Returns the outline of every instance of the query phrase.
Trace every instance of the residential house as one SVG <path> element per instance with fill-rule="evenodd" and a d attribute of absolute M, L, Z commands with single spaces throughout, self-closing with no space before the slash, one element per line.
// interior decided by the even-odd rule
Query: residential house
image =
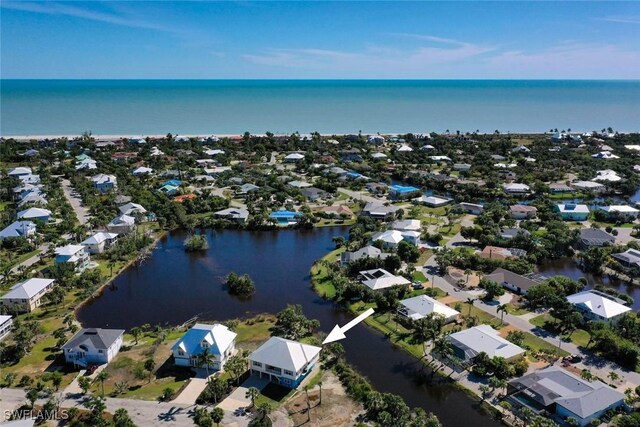
<path fill-rule="evenodd" d="M 144 215 L 148 212 L 142 205 L 130 202 L 123 205 L 118 208 L 121 214 L 135 217 Z"/>
<path fill-rule="evenodd" d="M 589 214 L 589 210 L 587 206 L 583 204 L 556 204 L 556 209 L 560 214 L 563 220 L 578 221 L 583 221 L 587 220 Z"/>
<path fill-rule="evenodd" d="M 405 144 L 400 144 L 397 148 L 397 150 L 395 151 L 402 153 L 411 152 L 414 150 L 409 145 Z"/>
<path fill-rule="evenodd" d="M 523 228 L 504 227 L 500 229 L 499 236 L 501 239 L 510 240 L 518 236 L 519 235 L 524 237 L 528 237 L 531 233 L 527 230 Z"/>
<path fill-rule="evenodd" d="M 37 220 L 47 222 L 51 219 L 52 211 L 45 209 L 32 207 L 17 213 L 17 218 L 24 220 Z"/>
<path fill-rule="evenodd" d="M 93 183 L 95 188 L 99 191 L 103 193 L 113 190 L 117 187 L 117 178 L 113 175 L 102 174 L 98 174 L 98 175 L 91 177 Z"/>
<path fill-rule="evenodd" d="M 452 160 L 450 157 L 442 155 L 433 155 L 435 156 L 429 156 L 431 157 L 429 158 L 435 162 L 451 162 Z"/>
<path fill-rule="evenodd" d="M 15 221 L 0 232 L 0 242 L 5 239 L 10 238 L 28 238 L 36 234 L 36 224 L 31 221 Z"/>
<path fill-rule="evenodd" d="M 470 362 L 480 353 L 484 353 L 492 358 L 497 356 L 508 360 L 512 360 L 524 355 L 525 351 L 524 349 L 501 337 L 497 331 L 488 325 L 480 325 L 451 334 L 446 337 L 451 343 L 455 356 L 463 361 Z"/>
<path fill-rule="evenodd" d="M 354 218 L 354 213 L 348 206 L 344 205 L 332 205 L 330 206 L 326 206 L 319 209 L 319 211 L 330 217 L 339 217 Z"/>
<path fill-rule="evenodd" d="M 412 186 L 394 185 L 389 186 L 389 197 L 394 200 L 402 200 L 411 198 L 419 193 L 420 189 L 416 187 Z"/>
<path fill-rule="evenodd" d="M 640 251 L 633 249 L 628 249 L 624 252 L 620 253 L 612 254 L 612 256 L 625 270 L 629 271 L 633 271 L 640 274 Z"/>
<path fill-rule="evenodd" d="M 298 223 L 303 214 L 300 212 L 282 210 L 280 211 L 276 211 L 271 213 L 269 217 L 277 221 L 278 225 L 292 225 Z"/>
<path fill-rule="evenodd" d="M 328 193 L 324 190 L 313 187 L 309 187 L 307 188 L 302 188 L 300 191 L 305 198 L 309 201 L 313 202 L 318 200 L 319 199 L 328 197 Z"/>
<path fill-rule="evenodd" d="M 12 169 L 8 172 L 8 176 L 18 178 L 22 176 L 31 175 L 33 170 L 29 167 L 20 166 Z"/>
<path fill-rule="evenodd" d="M 297 153 L 292 153 L 284 157 L 284 162 L 289 163 L 295 163 L 300 161 L 304 159 L 305 156 L 303 154 Z"/>
<path fill-rule="evenodd" d="M 108 225 L 107 223 L 107 228 L 110 232 L 120 234 L 127 234 L 135 230 L 136 227 L 135 222 L 135 218 L 125 214 L 123 214 L 113 219 Z"/>
<path fill-rule="evenodd" d="M 82 271 L 88 267 L 90 262 L 90 256 L 84 245 L 74 245 L 70 244 L 63 247 L 54 249 L 56 254 L 55 261 L 56 264 L 62 264 L 69 263 L 75 265 L 75 269 L 78 271 Z"/>
<path fill-rule="evenodd" d="M 88 238 L 81 242 L 81 244 L 89 254 L 99 254 L 104 252 L 114 245 L 117 241 L 118 234 L 109 232 L 100 231 L 96 233 L 92 236 Z"/>
<path fill-rule="evenodd" d="M 405 240 L 402 232 L 395 230 L 388 230 L 383 232 L 377 232 L 372 235 L 371 238 L 374 242 L 378 241 L 382 242 L 382 246 L 385 248 L 396 248 L 401 241 Z"/>
<path fill-rule="evenodd" d="M 141 167 L 138 167 L 132 171 L 132 175 L 137 176 L 150 175 L 153 171 L 153 169 L 148 167 L 143 166 L 139 166 Z"/>
<path fill-rule="evenodd" d="M 54 279 L 32 278 L 12 286 L 8 292 L 0 298 L 0 305 L 10 312 L 31 312 L 42 304 L 42 297 L 50 291 L 54 286 Z"/>
<path fill-rule="evenodd" d="M 383 153 L 377 152 L 376 153 L 372 153 L 371 156 L 372 159 L 377 160 L 386 159 L 387 157 L 387 155 Z"/>
<path fill-rule="evenodd" d="M 600 321 L 608 323 L 615 323 L 626 313 L 631 311 L 631 309 L 609 295 L 596 290 L 588 290 L 571 295 L 567 297 L 567 301 L 575 306 L 577 310 L 581 312 L 586 320 L 596 321 Z"/>
<path fill-rule="evenodd" d="M 601 229 L 595 228 L 580 228 L 580 244 L 582 248 L 597 247 L 612 245 L 615 243 L 615 236 L 612 235 Z"/>
<path fill-rule="evenodd" d="M 0 315 L 0 341 L 2 341 L 11 331 L 13 327 L 13 316 L 9 315 Z"/>
<path fill-rule="evenodd" d="M 466 213 L 476 215 L 480 215 L 484 210 L 484 206 L 480 204 L 476 204 L 464 202 L 462 202 L 455 205 L 455 208 L 459 209 Z"/>
<path fill-rule="evenodd" d="M 367 143 L 377 145 L 383 144 L 385 142 L 385 138 L 383 136 L 379 135 L 371 135 L 367 137 Z"/>
<path fill-rule="evenodd" d="M 608 206 L 597 206 L 597 209 L 605 212 L 608 219 L 609 218 L 620 218 L 629 221 L 635 220 L 640 212 L 640 210 L 627 205 L 612 205 Z"/>
<path fill-rule="evenodd" d="M 528 185 L 519 183 L 511 183 L 509 184 L 504 184 L 503 187 L 505 191 L 506 192 L 510 194 L 526 194 L 530 192 L 530 188 Z"/>
<path fill-rule="evenodd" d="M 612 159 L 617 159 L 620 157 L 614 154 L 613 154 L 609 151 L 602 151 L 591 156 L 594 158 L 607 160 Z"/>
<path fill-rule="evenodd" d="M 571 187 L 576 190 L 581 191 L 600 192 L 604 190 L 605 186 L 601 183 L 590 181 L 576 181 L 571 183 Z"/>
<path fill-rule="evenodd" d="M 412 202 L 423 204 L 430 207 L 438 207 L 445 206 L 453 202 L 453 200 L 449 198 L 442 197 L 436 196 L 429 196 L 423 195 L 413 199 Z"/>
<path fill-rule="evenodd" d="M 248 356 L 251 375 L 257 375 L 261 378 L 266 377 L 271 381 L 288 388 L 296 388 L 309 373 L 318 361 L 321 347 L 306 344 L 278 337 L 272 337 Z"/>
<path fill-rule="evenodd" d="M 231 207 L 231 208 L 224 209 L 216 212 L 214 214 L 216 217 L 240 223 L 245 223 L 249 216 L 249 210 L 242 208 L 235 208 Z"/>
<path fill-rule="evenodd" d="M 115 358 L 123 344 L 123 336 L 125 331 L 121 329 L 83 328 L 72 337 L 62 348 L 66 363 L 71 364 L 75 367 L 81 367 L 86 368 L 92 365 L 101 365 L 109 363 Z"/>
<path fill-rule="evenodd" d="M 514 219 L 521 220 L 534 218 L 537 214 L 537 208 L 533 206 L 517 204 L 510 207 L 511 214 Z"/>
<path fill-rule="evenodd" d="M 549 185 L 549 189 L 551 193 L 555 194 L 564 193 L 570 193 L 574 191 L 573 188 L 563 183 L 553 183 Z"/>
<path fill-rule="evenodd" d="M 176 342 L 172 348 L 174 359 L 174 365 L 179 366 L 197 368 L 201 368 L 214 371 L 222 370 L 229 357 L 233 355 L 235 351 L 235 343 L 237 334 L 230 330 L 226 326 L 219 324 L 210 325 L 197 323 L 192 327 Z M 207 366 L 201 364 L 201 355 L 206 352 L 212 356 L 211 361 Z"/>
<path fill-rule="evenodd" d="M 400 209 L 395 206 L 385 206 L 382 204 L 368 202 L 365 206 L 362 211 L 362 215 L 368 216 L 375 219 L 386 220 L 394 219 L 396 212 Z"/>
<path fill-rule="evenodd" d="M 340 262 L 341 266 L 346 266 L 352 262 L 357 261 L 364 258 L 378 258 L 383 259 L 390 255 L 389 253 L 384 253 L 379 249 L 371 245 L 368 245 L 356 251 L 350 252 L 346 251 L 341 253 L 341 257 Z"/>
<path fill-rule="evenodd" d="M 398 309 L 398 313 L 412 320 L 418 320 L 431 315 L 438 315 L 442 317 L 446 323 L 455 322 L 460 314 L 457 310 L 456 310 L 426 295 L 420 295 L 418 296 L 402 300 L 401 300 Z"/>
<path fill-rule="evenodd" d="M 172 196 L 178 193 L 179 189 L 179 187 L 173 185 L 167 184 L 163 185 L 163 187 L 162 185 L 158 191 L 168 196 Z"/>
<path fill-rule="evenodd" d="M 471 164 L 463 163 L 455 163 L 453 166 L 453 170 L 464 172 L 470 170 L 472 166 Z"/>
<path fill-rule="evenodd" d="M 617 173 L 616 171 L 612 170 L 601 170 L 597 172 L 597 176 L 593 179 L 593 181 L 597 181 L 616 182 L 623 180 L 622 179 Z"/>
<path fill-rule="evenodd" d="M 403 219 L 401 220 L 397 220 L 393 222 L 391 226 L 392 226 L 393 230 L 397 230 L 402 232 L 407 231 L 420 231 L 422 228 L 421 221 L 416 219 Z"/>
<path fill-rule="evenodd" d="M 566 422 L 569 417 L 575 420 L 577 426 L 583 427 L 594 425 L 594 421 L 600 422 L 601 417 L 608 411 L 626 407 L 624 401 L 625 395 L 602 382 L 598 380 L 588 381 L 558 366 L 550 366 L 519 378 L 509 381 L 507 388 L 507 398 L 516 408 L 525 407 L 548 418 L 548 414 L 554 415 L 557 421 Z"/>
<path fill-rule="evenodd" d="M 256 191 L 259 190 L 260 187 L 256 185 L 250 183 L 246 183 L 246 184 L 241 185 L 236 192 L 237 197 L 238 196 L 246 196 L 246 195 Z"/>
<path fill-rule="evenodd" d="M 377 269 L 367 270 L 359 272 L 359 279 L 361 283 L 373 290 L 377 290 L 384 289 L 396 286 L 405 286 L 410 284 L 410 281 L 401 276 L 397 276 L 383 269 L 379 268 Z"/>
<path fill-rule="evenodd" d="M 30 175 L 22 175 L 18 177 L 18 178 L 22 184 L 29 184 L 36 185 L 40 184 L 41 180 L 39 175 L 28 174 Z"/>
<path fill-rule="evenodd" d="M 28 205 L 36 206 L 36 207 L 49 205 L 45 196 L 38 191 L 32 191 L 27 194 L 21 198 L 17 205 L 17 206 L 21 208 Z"/>
<path fill-rule="evenodd" d="M 512 272 L 512 271 L 501 268 L 498 268 L 490 274 L 485 276 L 485 279 L 495 282 L 512 291 L 518 294 L 526 294 L 531 287 L 538 285 L 542 281 L 538 280 L 535 280 L 529 277 Z"/>
<path fill-rule="evenodd" d="M 97 169 L 97 162 L 90 158 L 88 158 L 81 161 L 77 162 L 75 166 L 75 170 L 93 170 Z"/>
<path fill-rule="evenodd" d="M 483 258 L 492 259 L 520 258 L 526 256 L 527 252 L 525 250 L 514 248 L 506 248 L 495 246 L 485 246 L 481 252 L 478 255 Z"/>

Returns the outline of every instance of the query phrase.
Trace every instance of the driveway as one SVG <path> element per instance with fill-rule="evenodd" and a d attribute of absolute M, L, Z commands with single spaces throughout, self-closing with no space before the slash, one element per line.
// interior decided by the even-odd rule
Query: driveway
<path fill-rule="evenodd" d="M 208 383 L 208 380 L 203 378 L 192 378 L 187 385 L 183 390 L 176 398 L 171 401 L 175 404 L 186 405 L 194 405 L 198 397 L 206 387 Z"/>

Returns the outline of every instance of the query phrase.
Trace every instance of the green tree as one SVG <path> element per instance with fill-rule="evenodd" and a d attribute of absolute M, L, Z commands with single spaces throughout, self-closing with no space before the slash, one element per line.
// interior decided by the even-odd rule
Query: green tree
<path fill-rule="evenodd" d="M 91 386 L 91 381 L 90 377 L 82 376 L 78 378 L 78 385 L 81 389 L 84 395 L 87 393 Z"/>
<path fill-rule="evenodd" d="M 101 392 L 103 398 L 105 394 L 104 391 L 104 382 L 108 379 L 110 375 L 109 374 L 106 370 L 101 370 L 96 376 L 94 380 L 94 382 L 99 382 L 101 386 Z"/>
<path fill-rule="evenodd" d="M 216 423 L 216 426 L 219 426 L 220 422 L 222 422 L 222 421 L 224 417 L 224 411 L 222 408 L 216 407 L 212 409 L 211 414 L 211 418 L 214 423 Z"/>
<path fill-rule="evenodd" d="M 138 345 L 140 336 L 142 335 L 142 330 L 138 327 L 134 327 L 130 330 L 130 334 L 134 337 L 135 343 L 137 345 Z"/>
<path fill-rule="evenodd" d="M 225 364 L 225 370 L 230 372 L 236 384 L 237 384 L 240 377 L 247 369 L 247 359 L 241 355 L 237 354 L 230 357 Z"/>
<path fill-rule="evenodd" d="M 196 360 L 197 366 L 201 368 L 205 367 L 208 378 L 209 376 L 209 368 L 215 361 L 215 355 L 211 352 L 209 348 L 205 348 L 203 352 L 197 355 L 197 359 Z"/>
<path fill-rule="evenodd" d="M 255 387 L 249 387 L 246 392 L 245 394 L 245 398 L 247 398 L 251 400 L 251 407 L 255 407 L 255 399 L 260 396 L 260 391 Z"/>
<path fill-rule="evenodd" d="M 313 330 L 319 327 L 319 321 L 314 319 L 308 319 L 304 314 L 300 305 L 288 305 L 287 307 L 276 315 L 276 322 L 271 331 L 274 336 L 279 336 L 286 339 L 298 340 L 311 334 Z"/>
<path fill-rule="evenodd" d="M 134 427 L 137 425 L 133 421 L 129 415 L 127 410 L 123 408 L 118 408 L 113 415 L 113 419 L 114 427 Z"/>

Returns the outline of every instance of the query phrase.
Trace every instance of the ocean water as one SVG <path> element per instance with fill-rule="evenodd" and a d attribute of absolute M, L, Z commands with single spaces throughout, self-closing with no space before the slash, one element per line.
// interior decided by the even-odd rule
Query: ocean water
<path fill-rule="evenodd" d="M 640 81 L 520 81 L 426 80 L 416 81 L 394 80 L 65 80 L 0 80 L 0 135 L 26 135 L 79 134 L 87 130 L 97 134 L 236 134 L 245 132 L 306 133 L 317 131 L 322 133 L 395 132 L 461 131 L 542 132 L 553 128 L 583 131 L 599 130 L 610 126 L 619 131 L 640 131 Z"/>

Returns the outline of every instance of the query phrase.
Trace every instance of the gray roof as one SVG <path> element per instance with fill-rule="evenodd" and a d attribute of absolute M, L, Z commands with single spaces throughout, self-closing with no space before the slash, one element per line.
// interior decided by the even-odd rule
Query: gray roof
<path fill-rule="evenodd" d="M 493 281 L 501 285 L 505 283 L 511 284 L 521 289 L 526 292 L 530 288 L 540 283 L 529 278 L 510 271 L 502 268 L 498 268 L 489 275 L 485 276 L 486 279 Z"/>
<path fill-rule="evenodd" d="M 381 204 L 378 204 L 370 202 L 365 205 L 363 209 L 364 213 L 380 215 L 385 215 L 392 214 L 399 210 L 400 208 L 391 205 L 389 206 L 385 206 Z"/>
<path fill-rule="evenodd" d="M 554 403 L 563 407 L 581 418 L 587 418 L 591 415 L 618 403 L 622 404 L 625 396 L 619 392 L 599 381 L 588 382 L 569 372 L 557 366 L 552 366 L 511 381 L 509 385 L 524 393 L 530 398 L 546 407 Z"/>
<path fill-rule="evenodd" d="M 67 342 L 61 349 L 66 349 L 75 348 L 83 344 L 88 347 L 91 348 L 106 350 L 110 348 L 116 340 L 122 336 L 125 331 L 120 329 L 87 328 L 89 329 L 82 329 Z"/>
<path fill-rule="evenodd" d="M 307 198 L 311 198 L 310 199 L 322 197 L 327 192 L 323 190 L 313 187 L 309 187 L 307 188 L 303 188 L 299 191 Z"/>
<path fill-rule="evenodd" d="M 369 245 L 362 248 L 356 251 L 352 252 L 343 252 L 341 255 L 341 263 L 349 263 L 366 257 L 375 258 L 383 258 L 390 254 L 383 254 L 381 250 L 373 246 Z"/>
<path fill-rule="evenodd" d="M 601 246 L 605 244 L 613 244 L 615 241 L 615 237 L 603 230 L 595 228 L 582 228 L 580 230 L 581 242 L 586 245 L 593 246 Z"/>
<path fill-rule="evenodd" d="M 521 233 L 525 236 L 529 236 L 530 234 L 531 233 L 527 230 L 522 228 L 513 228 L 505 227 L 500 230 L 500 237 L 508 239 L 513 238 L 517 236 L 517 235 Z"/>

